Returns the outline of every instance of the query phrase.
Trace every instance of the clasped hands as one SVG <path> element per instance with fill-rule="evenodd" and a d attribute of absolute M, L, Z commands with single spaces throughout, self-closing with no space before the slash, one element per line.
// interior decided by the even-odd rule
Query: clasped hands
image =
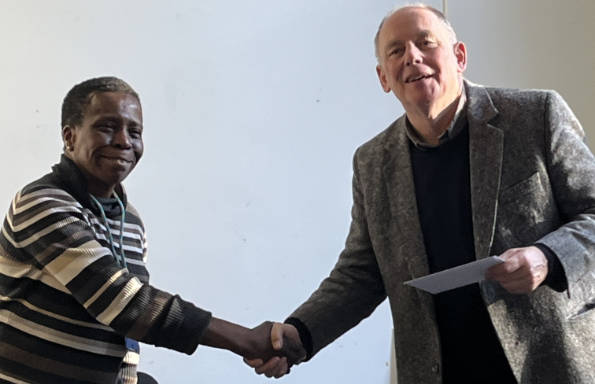
<path fill-rule="evenodd" d="M 306 358 L 306 352 L 303 347 L 297 329 L 292 325 L 280 323 L 274 323 L 266 321 L 256 327 L 251 329 L 251 337 L 246 350 L 243 354 L 245 363 L 256 370 L 254 371 L 259 374 L 264 374 L 268 377 L 272 377 L 279 378 L 288 373 L 291 366 L 298 364 Z"/>

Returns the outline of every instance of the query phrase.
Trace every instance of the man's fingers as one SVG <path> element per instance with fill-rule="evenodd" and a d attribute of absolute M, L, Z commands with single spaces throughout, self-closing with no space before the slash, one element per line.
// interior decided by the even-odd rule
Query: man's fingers
<path fill-rule="evenodd" d="M 497 281 L 499 284 L 509 292 L 514 294 L 529 293 L 535 290 L 547 278 L 548 270 L 547 259 L 541 250 L 533 245 L 529 247 L 511 249 L 505 252 L 500 257 L 506 262 L 492 267 L 486 271 L 486 279 Z"/>
<path fill-rule="evenodd" d="M 501 282 L 501 286 L 509 292 L 515 294 L 519 294 L 530 293 L 533 289 L 532 285 L 525 280 L 520 279 L 518 280 L 509 281 L 502 283 Z"/>
<path fill-rule="evenodd" d="M 491 267 L 486 271 L 486 278 L 492 280 L 499 280 L 504 277 L 519 270 L 521 265 L 517 257 L 509 254 L 508 258 L 500 256 L 504 259 L 504 263 L 499 264 Z"/>

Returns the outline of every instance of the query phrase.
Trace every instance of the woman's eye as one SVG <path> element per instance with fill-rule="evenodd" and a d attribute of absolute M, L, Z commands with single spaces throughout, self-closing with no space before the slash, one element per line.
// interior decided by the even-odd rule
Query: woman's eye
<path fill-rule="evenodd" d="M 130 137 L 134 138 L 138 138 L 142 137 L 142 131 L 138 130 L 131 130 L 129 133 Z"/>

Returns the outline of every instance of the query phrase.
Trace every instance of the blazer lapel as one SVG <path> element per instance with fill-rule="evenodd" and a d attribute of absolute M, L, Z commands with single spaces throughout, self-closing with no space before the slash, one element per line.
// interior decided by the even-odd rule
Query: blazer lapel
<path fill-rule="evenodd" d="M 401 116 L 395 123 L 391 138 L 387 142 L 384 148 L 384 163 L 383 172 L 391 214 L 391 220 L 390 227 L 396 229 L 390 233 L 395 237 L 388 241 L 396 241 L 397 256 L 406 259 L 412 279 L 429 274 L 429 270 L 417 207 L 410 155 L 409 142 L 406 133 L 405 116 Z"/>
<path fill-rule="evenodd" d="M 503 150 L 503 131 L 489 123 L 498 113 L 486 90 L 482 87 L 465 82 L 468 100 L 467 113 L 469 128 L 470 183 L 471 193 L 472 215 L 475 251 L 477 259 L 488 257 L 494 234 L 498 196 L 499 192 Z"/>

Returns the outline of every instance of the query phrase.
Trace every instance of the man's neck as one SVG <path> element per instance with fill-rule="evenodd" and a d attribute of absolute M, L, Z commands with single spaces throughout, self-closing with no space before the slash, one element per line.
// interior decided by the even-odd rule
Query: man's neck
<path fill-rule="evenodd" d="M 439 112 L 435 113 L 417 110 L 411 111 L 407 111 L 407 117 L 414 128 L 426 144 L 433 146 L 438 145 L 440 137 L 447 131 L 455 116 L 461 95 L 460 92 L 457 97 L 449 104 Z"/>
<path fill-rule="evenodd" d="M 415 130 L 427 145 L 434 146 L 438 145 L 440 138 L 448 129 L 451 125 L 457 113 L 458 108 L 462 93 L 464 93 L 462 81 L 459 90 L 453 101 L 441 108 L 439 107 L 435 110 L 419 108 L 411 108 L 406 111 L 409 121 Z"/>

